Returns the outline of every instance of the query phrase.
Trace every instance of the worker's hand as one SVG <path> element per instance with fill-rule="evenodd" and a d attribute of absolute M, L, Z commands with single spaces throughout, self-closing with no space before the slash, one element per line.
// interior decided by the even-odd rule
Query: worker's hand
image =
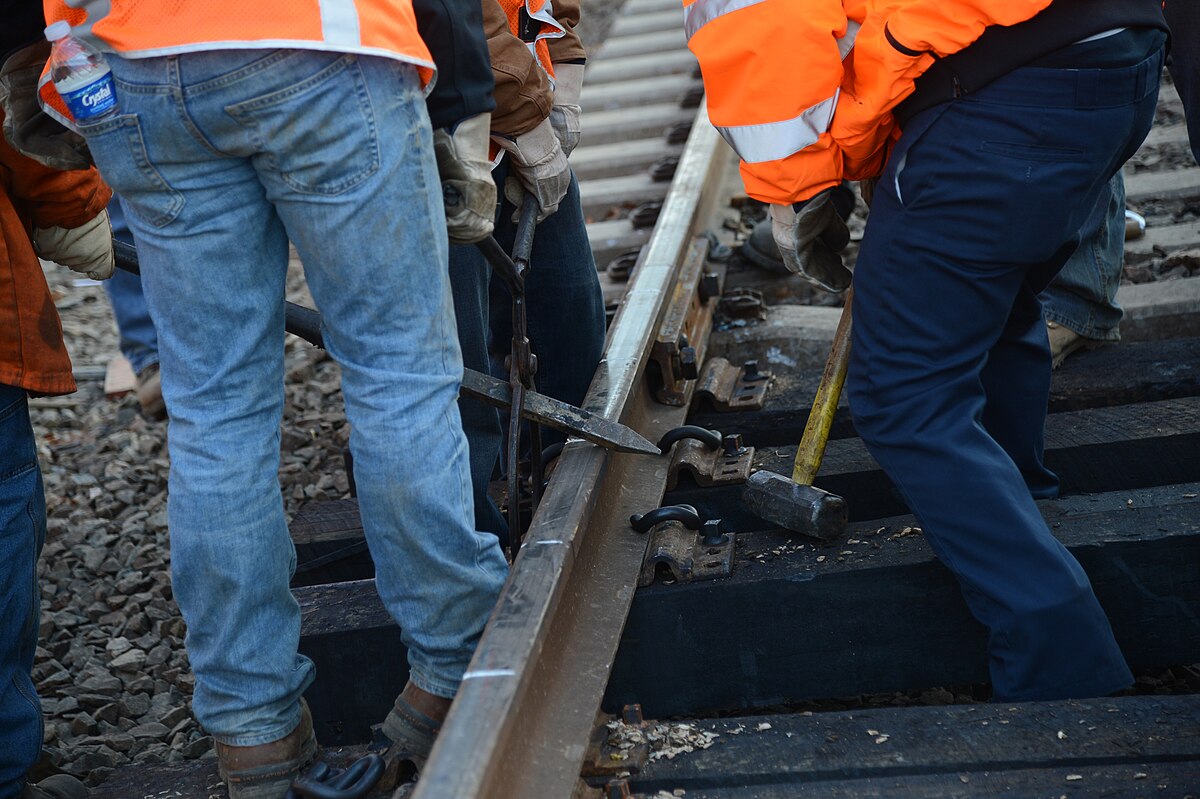
<path fill-rule="evenodd" d="M 556 64 L 554 98 L 549 118 L 555 134 L 565 155 L 569 157 L 579 142 L 581 133 L 580 118 L 581 114 L 580 97 L 585 67 L 581 64 Z"/>
<path fill-rule="evenodd" d="M 497 191 L 492 175 L 492 163 L 488 157 L 489 151 L 491 114 L 485 113 L 464 120 L 457 125 L 452 133 L 443 128 L 434 131 L 434 147 L 441 181 L 447 228 L 450 243 L 458 245 L 471 244 L 486 238 L 493 232 Z"/>
<path fill-rule="evenodd" d="M 770 209 L 773 235 L 786 267 L 791 271 L 800 273 L 811 281 L 832 292 L 841 292 L 850 286 L 852 274 L 845 266 L 840 254 L 850 241 L 849 228 L 832 203 L 832 190 L 826 190 L 802 204 L 798 211 L 788 205 L 772 205 Z"/>
<path fill-rule="evenodd" d="M 112 233 L 107 211 L 102 210 L 97 216 L 82 225 L 72 228 L 53 227 L 42 229 L 34 228 L 33 241 L 36 253 L 41 258 L 58 263 L 95 280 L 108 279 L 113 274 L 115 263 L 112 242 Z"/>
<path fill-rule="evenodd" d="M 539 207 L 538 222 L 556 212 L 570 185 L 571 173 L 567 160 L 548 118 L 531 130 L 514 138 L 494 137 L 497 144 L 507 151 L 511 157 L 512 173 L 505 185 L 505 195 L 518 209 L 517 217 L 523 199 L 522 187 L 535 198 Z"/>

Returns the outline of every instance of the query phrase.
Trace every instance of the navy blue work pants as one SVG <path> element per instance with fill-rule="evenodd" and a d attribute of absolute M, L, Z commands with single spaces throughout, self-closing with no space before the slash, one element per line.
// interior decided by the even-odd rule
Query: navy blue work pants
<path fill-rule="evenodd" d="M 539 363 L 535 382 L 539 392 L 576 406 L 581 405 L 604 350 L 605 316 L 603 297 L 588 238 L 577 182 L 574 178 L 557 212 L 536 226 L 526 285 L 528 334 Z M 511 347 L 511 295 L 501 279 L 493 276 L 486 260 L 475 246 L 451 246 L 449 262 L 458 333 L 465 367 L 488 373 L 493 362 L 502 362 Z M 458 403 L 469 446 L 476 529 L 507 539 L 507 523 L 487 493 L 488 483 L 496 472 L 504 442 L 500 414 L 492 407 L 464 397 Z M 506 158 L 493 172 L 499 193 L 495 238 L 504 249 L 511 252 L 518 226 L 512 221 L 514 208 L 502 191 L 510 167 Z M 543 427 L 543 447 L 566 438 L 559 432 Z M 497 370 L 506 381 L 508 372 Z"/>
<path fill-rule="evenodd" d="M 1183 104 L 1193 157 L 1200 164 L 1200 3 L 1195 0 L 1168 0 L 1164 7 L 1164 15 L 1171 31 L 1171 57 L 1170 72 Z"/>
<path fill-rule="evenodd" d="M 1074 70 L 1023 68 L 971 95 L 927 109 L 909 121 L 880 180 L 856 269 L 852 355 L 848 386 L 855 425 L 870 451 L 902 492 L 938 556 L 955 573 L 973 615 L 990 629 L 988 653 L 995 698 L 1004 702 L 1104 695 L 1128 686 L 1133 679 L 1079 562 L 1051 534 L 1033 500 L 1057 495 L 1057 478 L 1041 463 L 1051 370 L 1050 354 L 1038 296 L 1079 243 L 1078 233 L 1111 177 L 1143 140 L 1152 122 L 1162 64 L 1161 52 L 1127 68 Z"/>

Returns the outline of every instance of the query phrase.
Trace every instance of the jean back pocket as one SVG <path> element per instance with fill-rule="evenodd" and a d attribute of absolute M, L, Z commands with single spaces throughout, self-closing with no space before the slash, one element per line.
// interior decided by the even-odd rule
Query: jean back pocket
<path fill-rule="evenodd" d="M 381 161 L 376 122 L 365 80 L 356 56 L 345 55 L 299 82 L 258 97 L 226 107 L 226 111 L 241 124 L 252 131 L 260 151 L 266 154 L 270 168 L 287 186 L 300 193 L 334 196 L 352 189 L 378 171 Z"/>

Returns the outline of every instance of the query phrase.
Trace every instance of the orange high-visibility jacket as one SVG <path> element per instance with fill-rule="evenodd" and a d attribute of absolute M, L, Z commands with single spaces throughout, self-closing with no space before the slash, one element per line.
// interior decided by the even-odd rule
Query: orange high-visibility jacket
<path fill-rule="evenodd" d="M 268 0 L 239 7 L 209 0 L 175 0 L 169 4 L 141 0 L 70 0 L 43 0 L 47 24 L 66 19 L 73 27 L 72 33 L 101 50 L 136 58 L 221 49 L 290 48 L 355 53 L 393 58 L 417 65 L 427 85 L 434 73 L 434 63 L 418 32 L 411 0 Z M 39 94 L 48 111 L 66 112 L 44 73 Z"/>
<path fill-rule="evenodd" d="M 687 43 L 701 65 L 710 120 L 742 159 L 741 171 L 748 195 L 768 203 L 787 204 L 803 200 L 843 181 L 877 176 L 882 169 L 889 140 L 898 134 L 890 111 L 913 91 L 915 80 L 937 59 L 963 50 L 992 25 L 1011 25 L 1028 20 L 1050 5 L 1051 0 L 683 0 Z"/>

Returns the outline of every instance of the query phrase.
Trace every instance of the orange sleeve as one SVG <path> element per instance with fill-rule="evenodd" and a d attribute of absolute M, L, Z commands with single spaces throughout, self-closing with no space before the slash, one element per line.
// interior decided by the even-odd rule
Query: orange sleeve
<path fill-rule="evenodd" d="M 91 220 L 107 206 L 112 193 L 95 168 L 67 172 L 55 170 L 17 152 L 0 135 L 0 162 L 10 173 L 11 202 L 38 228 L 56 227 L 73 228 Z"/>
<path fill-rule="evenodd" d="M 842 159 L 826 129 L 843 77 L 843 58 L 839 40 L 851 33 L 851 22 L 840 0 L 765 0 L 729 10 L 726 4 L 694 0 L 685 3 L 685 24 L 689 47 L 698 59 L 704 81 L 709 118 L 742 158 L 741 172 L 749 195 L 766 202 L 784 204 L 807 198 L 842 180 Z M 798 147 L 775 147 L 774 142 L 800 141 Z M 792 131 L 775 133 L 796 123 Z M 755 148 L 757 143 L 768 143 L 765 149 Z"/>
<path fill-rule="evenodd" d="M 844 152 L 847 177 L 854 179 L 876 176 L 882 168 L 888 140 L 897 134 L 890 111 L 913 92 L 916 79 L 939 58 L 959 52 L 977 40 L 988 26 L 1011 25 L 1028 20 L 1050 5 L 1050 0 L 911 0 L 904 2 L 874 2 L 860 30 L 854 47 L 847 61 L 847 77 L 832 128 L 833 136 Z"/>

